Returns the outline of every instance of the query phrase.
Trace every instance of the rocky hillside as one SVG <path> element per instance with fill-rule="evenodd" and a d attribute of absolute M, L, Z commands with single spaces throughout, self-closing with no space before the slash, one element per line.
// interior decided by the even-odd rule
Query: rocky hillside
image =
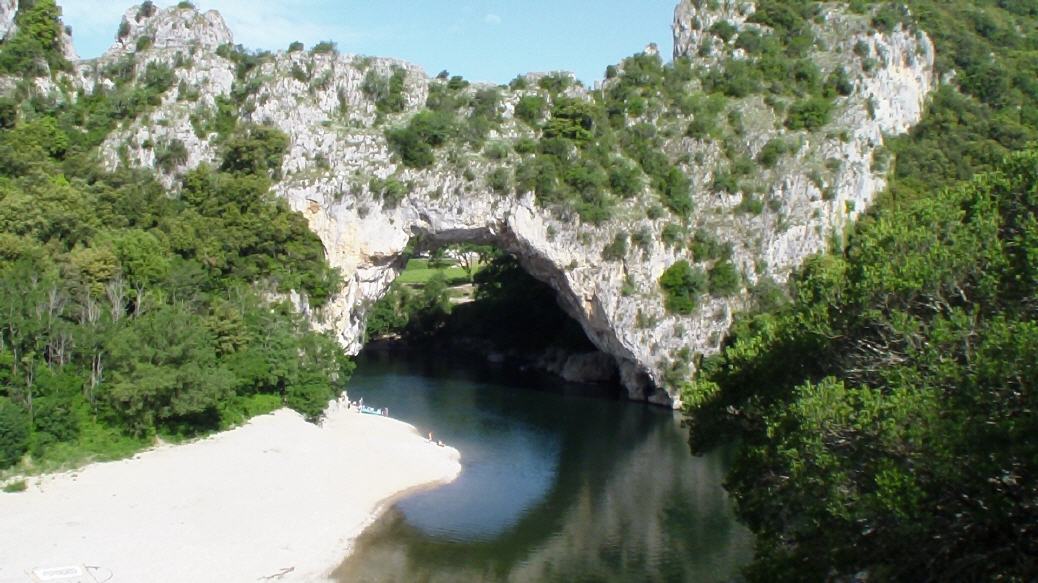
<path fill-rule="evenodd" d="M 889 161 L 885 141 L 917 124 L 935 83 L 933 45 L 924 34 L 900 23 L 885 32 L 875 30 L 869 15 L 845 12 L 835 3 L 791 24 L 748 1 L 682 1 L 675 10 L 675 60 L 665 65 L 653 46 L 605 72 L 607 78 L 591 90 L 562 73 L 525 75 L 505 87 L 474 84 L 444 75 L 432 79 L 418 67 L 397 60 L 340 54 L 331 43 L 258 54 L 234 45 L 232 34 L 217 12 L 202 12 L 188 5 L 158 10 L 148 3 L 127 10 L 115 44 L 98 60 L 73 60 L 72 70 L 37 79 L 31 90 L 55 99 L 77 99 L 130 86 L 152 87 L 152 99 L 104 139 L 100 152 L 107 168 L 129 165 L 154 168 L 173 190 L 186 170 L 220 159 L 232 130 L 272 126 L 289 137 L 288 154 L 275 174 L 277 194 L 308 219 L 346 283 L 325 308 L 311 311 L 305 296 L 295 300 L 319 328 L 333 330 L 351 352 L 363 346 L 365 310 L 384 293 L 402 267 L 401 254 L 416 236 L 426 245 L 465 241 L 492 242 L 518 257 L 525 269 L 557 290 L 561 302 L 599 348 L 617 359 L 630 397 L 675 406 L 677 385 L 693 373 L 698 356 L 716 353 L 735 313 L 748 308 L 812 254 L 825 250 L 885 187 Z M 0 31 L 11 26 L 14 0 L 1 0 Z"/>

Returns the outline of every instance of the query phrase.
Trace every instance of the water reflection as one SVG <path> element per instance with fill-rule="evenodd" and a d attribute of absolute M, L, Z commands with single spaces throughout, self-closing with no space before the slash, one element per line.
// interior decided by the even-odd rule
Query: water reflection
<path fill-rule="evenodd" d="M 461 449 L 464 469 L 456 483 L 402 500 L 359 538 L 355 553 L 335 572 L 338 582 L 424 581 L 431 582 L 482 581 L 726 581 L 750 558 L 752 539 L 733 519 L 721 483 L 727 462 L 724 451 L 706 458 L 690 457 L 685 434 L 672 414 L 643 406 L 552 391 L 521 389 L 497 372 L 398 356 L 387 359 L 365 358 L 351 384 L 351 397 L 390 407 L 393 414 Z M 541 380 L 537 387 L 559 388 Z"/>

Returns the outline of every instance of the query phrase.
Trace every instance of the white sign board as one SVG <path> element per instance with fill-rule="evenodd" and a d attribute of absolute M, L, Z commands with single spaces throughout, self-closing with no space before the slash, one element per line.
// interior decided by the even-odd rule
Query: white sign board
<path fill-rule="evenodd" d="M 70 566 L 41 568 L 34 569 L 31 574 L 33 583 L 96 583 L 96 580 L 83 566 L 74 565 Z"/>

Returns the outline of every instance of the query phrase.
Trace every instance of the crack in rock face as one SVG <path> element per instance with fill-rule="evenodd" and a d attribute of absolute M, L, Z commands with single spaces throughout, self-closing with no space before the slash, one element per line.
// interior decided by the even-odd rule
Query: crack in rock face
<path fill-rule="evenodd" d="M 407 168 L 391 150 L 384 130 L 403 125 L 424 106 L 433 86 L 447 82 L 429 78 L 420 68 L 402 61 L 301 50 L 271 54 L 243 76 L 221 48 L 234 42 L 218 13 L 171 7 L 146 16 L 138 6 L 126 11 L 121 39 L 100 59 L 78 62 L 72 81 L 85 92 L 112 85 L 105 68 L 130 54 L 138 77 L 151 62 L 171 65 L 177 79 L 152 111 L 111 134 L 100 154 L 110 169 L 122 163 L 155 167 L 155 145 L 180 140 L 187 149 L 187 161 L 159 177 L 173 189 L 184 170 L 218 159 L 217 136 L 198 124 L 238 87 L 242 121 L 278 127 L 291 141 L 275 192 L 306 218 L 345 280 L 342 291 L 320 310 L 311 309 L 304 296 L 289 295 L 316 328 L 333 331 L 346 350 L 355 353 L 363 346 L 366 311 L 385 293 L 402 268 L 401 256 L 415 234 L 436 241 L 493 243 L 516 256 L 526 270 L 555 289 L 566 312 L 577 320 L 593 343 L 615 360 L 630 398 L 680 407 L 680 379 L 688 379 L 699 357 L 717 353 L 736 313 L 749 307 L 752 286 L 768 280 L 782 284 L 812 254 L 823 252 L 886 186 L 886 169 L 876 162 L 887 137 L 908 131 L 920 118 L 934 83 L 934 47 L 924 34 L 900 27 L 886 34 L 869 30 L 867 18 L 825 7 L 816 30 L 826 48 L 810 55 L 824 75 L 843 66 L 853 90 L 836 99 L 832 119 L 821 131 L 792 131 L 760 94 L 729 101 L 728 113 L 737 112 L 743 128 L 736 140 L 752 161 L 776 138 L 798 146 L 771 168 L 757 168 L 757 194 L 717 189 L 719 170 L 727 162 L 722 144 L 685 133 L 695 115 L 679 113 L 627 121 L 654 123 L 662 137 L 664 154 L 690 179 L 694 209 L 683 219 L 663 212 L 657 194 L 649 189 L 618 203 L 610 219 L 598 224 L 583 222 L 574 211 L 540 205 L 533 193 L 497 194 L 491 182 L 495 169 L 516 167 L 523 157 L 508 146 L 535 133 L 515 116 L 517 102 L 525 95 L 545 94 L 536 87 L 543 74 L 524 77 L 526 88 L 501 89 L 500 125 L 490 130 L 488 142 L 507 146 L 502 158 L 492 159 L 460 144 L 442 148 L 431 168 Z M 707 270 L 712 265 L 664 236 L 677 225 L 687 233 L 708 233 L 718 244 L 731 246 L 731 262 L 742 276 L 742 289 L 725 297 L 704 295 L 691 315 L 669 314 L 658 282 L 667 268 L 684 259 Z M 675 9 L 675 54 L 709 68 L 747 56 L 709 30 L 723 19 L 736 31 L 767 28 L 748 21 L 753 2 L 724 0 L 712 12 L 685 0 Z M 402 78 L 398 111 L 381 112 L 371 90 L 372 79 Z M 604 258 L 603 250 L 619 238 L 633 242 L 621 257 Z M 570 85 L 563 93 L 574 100 L 590 100 L 595 90 Z M 399 200 L 389 200 L 381 186 L 391 180 L 400 187 Z M 755 196 L 762 202 L 757 213 L 740 210 Z M 459 91 L 468 97 L 491 86 L 477 84 Z M 855 55 L 864 45 L 872 57 L 868 65 Z"/>

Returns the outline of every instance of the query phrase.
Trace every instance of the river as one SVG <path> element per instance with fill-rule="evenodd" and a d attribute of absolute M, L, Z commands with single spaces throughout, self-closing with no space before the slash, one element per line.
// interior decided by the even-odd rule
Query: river
<path fill-rule="evenodd" d="M 356 541 L 355 550 L 335 572 L 337 582 L 492 582 L 729 581 L 752 556 L 752 535 L 734 520 L 722 483 L 730 451 L 719 451 L 702 458 L 691 457 L 679 417 L 665 410 L 596 395 L 596 391 L 543 378 L 522 378 L 503 370 L 420 354 L 376 352 L 362 355 L 348 389 L 351 399 L 363 398 L 367 406 L 388 407 L 391 416 L 413 424 L 424 435 L 430 432 L 462 453 L 463 470 L 454 483 L 401 498 Z"/>

